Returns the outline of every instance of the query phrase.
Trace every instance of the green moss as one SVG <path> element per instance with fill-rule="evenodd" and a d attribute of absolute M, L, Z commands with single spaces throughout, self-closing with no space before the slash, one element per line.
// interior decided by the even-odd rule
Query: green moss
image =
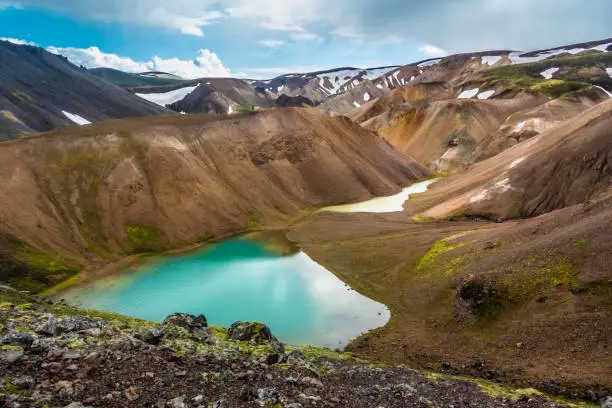
<path fill-rule="evenodd" d="M 303 353 L 306 359 L 311 361 L 315 361 L 322 358 L 326 359 L 335 360 L 345 360 L 354 359 L 354 356 L 350 353 L 340 353 L 326 348 L 310 346 L 286 346 L 286 350 L 288 353 L 295 350 Z"/>
<path fill-rule="evenodd" d="M 17 310 L 22 311 L 32 310 L 33 308 L 33 304 L 31 303 L 25 303 L 18 305 L 16 308 Z"/>
<path fill-rule="evenodd" d="M 305 205 L 303 209 L 304 211 L 309 213 L 313 213 L 317 211 L 317 208 L 311 205 Z"/>
<path fill-rule="evenodd" d="M 574 402 L 563 399 L 550 396 L 533 388 L 514 389 L 494 382 L 482 379 L 468 377 L 454 376 L 452 378 L 477 385 L 480 390 L 486 394 L 496 398 L 505 398 L 513 401 L 517 401 L 525 397 L 535 397 L 540 396 L 554 401 L 560 404 L 563 404 L 568 407 L 577 408 L 595 407 L 595 405 L 582 402 Z"/>
<path fill-rule="evenodd" d="M 211 326 L 209 327 L 213 336 L 216 340 L 223 341 L 227 339 L 228 335 L 228 329 L 221 327 L 215 326 Z"/>
<path fill-rule="evenodd" d="M 578 91 L 584 90 L 591 87 L 590 79 L 582 77 L 576 74 L 572 75 L 571 70 L 590 66 L 599 66 L 604 67 L 608 64 L 612 63 L 612 56 L 606 54 L 610 53 L 602 53 L 584 56 L 580 56 L 556 58 L 544 60 L 527 64 L 521 64 L 499 67 L 494 67 L 487 70 L 484 76 L 487 85 L 493 86 L 499 83 L 522 89 L 530 89 L 548 96 L 550 99 L 560 97 Z M 568 73 L 567 80 L 557 79 L 546 80 L 539 74 L 543 71 L 553 67 L 569 68 L 570 73 Z"/>
<path fill-rule="evenodd" d="M 529 300 L 539 295 L 555 290 L 568 290 L 580 287 L 580 283 L 578 279 L 578 275 L 573 266 L 566 257 L 562 257 L 558 258 L 553 255 L 547 255 L 539 258 L 532 257 L 522 263 L 523 268 L 517 273 L 513 273 L 504 279 L 504 284 L 508 291 L 509 300 L 514 301 L 520 301 Z"/>
<path fill-rule="evenodd" d="M 536 92 L 542 93 L 550 98 L 557 98 L 569 93 L 592 87 L 587 83 L 568 81 L 557 79 L 549 79 L 530 86 L 530 89 Z"/>
<path fill-rule="evenodd" d="M 160 249 L 158 234 L 157 229 L 151 226 L 135 225 L 127 225 L 125 230 L 126 238 L 128 244 L 132 253 L 152 252 Z"/>
<path fill-rule="evenodd" d="M 58 273 L 72 270 L 74 269 L 67 265 L 59 255 L 51 256 L 26 245 L 24 245 L 16 251 L 14 255 L 14 259 L 24 263 L 32 268 L 45 271 L 49 273 Z"/>
<path fill-rule="evenodd" d="M 584 238 L 574 243 L 574 247 L 581 250 L 585 250 L 588 249 L 589 243 L 588 245 L 588 240 L 585 238 Z"/>
<path fill-rule="evenodd" d="M 432 265 L 440 255 L 451 251 L 455 249 L 463 246 L 465 244 L 459 243 L 453 244 L 448 242 L 448 237 L 435 243 L 433 247 L 422 257 L 417 266 L 417 270 L 421 271 Z"/>
<path fill-rule="evenodd" d="M 17 387 L 12 384 L 12 379 L 9 377 L 5 377 L 4 383 L 2 387 L 3 393 L 8 394 L 17 394 L 22 393 L 26 390 L 21 389 Z"/>
<path fill-rule="evenodd" d="M 56 283 L 77 273 L 81 267 L 80 265 L 72 264 L 67 261 L 57 253 L 46 253 L 33 247 L 21 242 L 15 242 L 11 260 L 9 267 L 0 269 L 0 281 L 4 281 L 21 290 L 26 290 L 32 293 L 37 293 Z"/>
<path fill-rule="evenodd" d="M 14 90 L 16 91 L 11 91 L 11 95 L 16 99 L 21 102 L 32 102 L 32 101 L 31 97 L 26 94 L 22 92 L 18 91 Z"/>
<path fill-rule="evenodd" d="M 247 229 L 250 230 L 255 230 L 259 227 L 260 223 L 259 217 L 256 214 L 249 212 L 246 215 L 246 219 Z"/>
<path fill-rule="evenodd" d="M 56 293 L 73 286 L 77 282 L 80 275 L 81 274 L 77 273 L 69 278 L 64 280 L 56 285 L 54 285 L 46 289 L 39 293 L 40 296 L 47 296 L 51 294 Z"/>

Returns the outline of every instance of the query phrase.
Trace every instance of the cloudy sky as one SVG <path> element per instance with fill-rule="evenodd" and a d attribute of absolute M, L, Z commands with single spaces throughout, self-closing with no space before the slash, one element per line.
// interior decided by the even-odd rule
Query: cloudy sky
<path fill-rule="evenodd" d="M 497 49 L 532 50 L 612 37 L 612 0 L 144 0 L 0 0 L 0 37 L 39 45 L 67 56 L 74 62 L 90 67 L 105 66 L 132 72 L 155 70 L 172 72 L 185 77 L 219 76 L 270 77 L 289 72 L 302 72 L 342 66 L 367 67 L 402 64 L 451 53 Z"/>

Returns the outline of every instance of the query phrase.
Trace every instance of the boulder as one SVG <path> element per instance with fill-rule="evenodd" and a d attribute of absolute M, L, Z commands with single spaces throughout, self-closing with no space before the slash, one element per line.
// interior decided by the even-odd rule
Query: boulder
<path fill-rule="evenodd" d="M 34 336 L 27 332 L 15 331 L 11 331 L 0 339 L 0 344 L 10 345 L 14 345 L 22 347 L 26 349 L 31 347 L 35 340 Z"/>
<path fill-rule="evenodd" d="M 167 317 L 163 322 L 163 326 L 167 326 L 171 325 L 181 327 L 188 331 L 200 340 L 206 342 L 212 341 L 212 334 L 207 324 L 207 321 L 204 315 L 195 316 L 190 314 L 182 313 L 176 313 Z"/>
<path fill-rule="evenodd" d="M 60 335 L 57 320 L 53 316 L 49 315 L 46 320 L 36 327 L 35 332 L 42 335 L 51 336 L 55 336 Z"/>
<path fill-rule="evenodd" d="M 146 343 L 154 345 L 158 345 L 161 343 L 164 333 L 162 327 L 155 327 L 135 332 L 134 337 Z"/>
<path fill-rule="evenodd" d="M 65 333 L 81 332 L 86 330 L 98 328 L 103 328 L 104 326 L 103 322 L 97 320 L 79 316 L 66 316 L 61 319 L 57 324 L 57 335 Z"/>
<path fill-rule="evenodd" d="M 7 347 L 0 347 L 0 361 L 4 361 L 9 363 L 13 363 L 23 357 L 24 353 L 24 348 L 17 346 L 11 346 Z"/>
<path fill-rule="evenodd" d="M 280 354 L 284 354 L 284 345 L 275 338 L 267 325 L 257 322 L 243 322 L 239 321 L 232 324 L 228 332 L 229 338 L 236 341 L 244 341 L 259 345 L 267 344 L 271 345 L 274 352 Z"/>
<path fill-rule="evenodd" d="M 13 386 L 20 390 L 33 389 L 35 385 L 35 380 L 30 376 L 24 375 L 26 376 L 19 376 L 14 378 L 10 381 Z"/>

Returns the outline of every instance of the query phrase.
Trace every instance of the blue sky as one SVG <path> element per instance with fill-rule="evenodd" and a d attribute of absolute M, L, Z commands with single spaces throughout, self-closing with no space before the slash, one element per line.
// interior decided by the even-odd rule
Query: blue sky
<path fill-rule="evenodd" d="M 67 56 L 74 62 L 90 67 L 105 66 L 131 71 L 155 69 L 175 72 L 187 77 L 212 76 L 272 77 L 283 73 L 308 71 L 343 66 L 366 67 L 401 64 L 451 53 L 497 49 L 531 50 L 612 37 L 612 0 L 489 0 L 165 0 L 0 0 L 0 36 L 31 42 Z"/>

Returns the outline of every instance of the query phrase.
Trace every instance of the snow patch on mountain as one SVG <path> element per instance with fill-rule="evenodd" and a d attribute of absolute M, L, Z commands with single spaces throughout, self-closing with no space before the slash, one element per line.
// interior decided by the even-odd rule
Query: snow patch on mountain
<path fill-rule="evenodd" d="M 556 67 L 552 67 L 554 68 L 550 68 L 540 73 L 541 76 L 547 79 L 552 79 L 554 73 L 558 72 L 560 68 Z"/>
<path fill-rule="evenodd" d="M 600 86 L 594 85 L 593 86 L 601 90 L 607 94 L 611 99 L 612 97 L 612 93 L 608 91 L 604 88 Z"/>
<path fill-rule="evenodd" d="M 361 106 L 358 102 L 354 101 L 356 102 L 353 102 L 353 105 L 357 108 L 359 108 Z"/>
<path fill-rule="evenodd" d="M 606 68 L 606 71 L 608 75 L 612 78 L 612 68 Z"/>
<path fill-rule="evenodd" d="M 490 90 L 478 94 L 478 99 L 485 100 L 483 99 L 488 99 L 497 91 L 493 90 Z"/>
<path fill-rule="evenodd" d="M 483 65 L 487 65 L 492 66 L 498 63 L 502 58 L 501 56 L 482 56 L 481 59 Z"/>
<path fill-rule="evenodd" d="M 431 66 L 439 63 L 442 59 L 434 59 L 436 60 L 427 61 L 417 65 L 420 68 Z"/>
<path fill-rule="evenodd" d="M 326 73 L 318 74 L 320 88 L 321 87 L 331 95 L 337 94 L 341 89 L 346 90 L 359 85 L 362 80 L 376 80 L 398 67 L 389 67 L 385 68 L 361 69 L 350 69 Z M 330 81 L 326 86 L 326 79 Z"/>
<path fill-rule="evenodd" d="M 363 98 L 365 102 L 366 100 L 366 102 L 370 100 L 371 97 L 370 97 L 369 93 L 365 92 Z"/>
<path fill-rule="evenodd" d="M 197 84 L 197 85 L 188 87 L 180 88 L 179 89 L 163 93 L 149 93 L 151 94 L 136 93 L 137 96 L 146 100 L 164 107 L 166 106 L 182 100 L 188 95 L 201 85 Z"/>
<path fill-rule="evenodd" d="M 457 98 L 460 99 L 470 99 L 477 95 L 479 91 L 479 88 L 474 88 L 476 89 L 466 90 L 465 90 L 459 94 Z"/>
<path fill-rule="evenodd" d="M 563 54 L 567 53 L 573 55 L 589 50 L 593 50 L 602 52 L 606 52 L 607 49 L 612 43 L 608 43 L 588 48 L 583 48 L 561 49 L 547 51 L 541 52 L 533 56 L 523 56 L 527 53 L 521 52 L 513 52 L 508 55 L 513 64 L 519 64 L 535 62 L 543 60 L 554 56 Z"/>
<path fill-rule="evenodd" d="M 63 114 L 69 119 L 73 122 L 79 125 L 85 125 L 90 124 L 92 123 L 88 120 L 76 114 L 71 113 L 66 111 L 62 111 Z"/>

